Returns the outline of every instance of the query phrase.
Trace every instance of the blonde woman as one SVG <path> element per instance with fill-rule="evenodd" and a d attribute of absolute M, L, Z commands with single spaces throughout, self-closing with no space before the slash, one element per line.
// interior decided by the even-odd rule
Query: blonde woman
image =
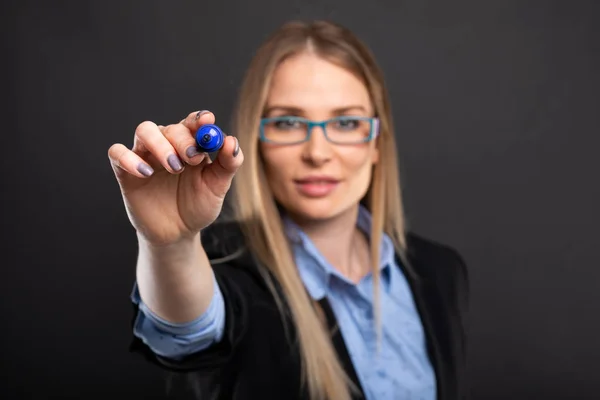
<path fill-rule="evenodd" d="M 244 78 L 232 132 L 214 160 L 196 150 L 193 134 L 201 125 L 215 123 L 215 115 L 207 111 L 190 113 L 184 120 L 164 127 L 145 121 L 137 127 L 132 150 L 118 143 L 110 147 L 109 156 L 139 243 L 136 284 L 132 297 L 135 308 L 133 349 L 169 371 L 186 371 L 196 380 L 199 399 L 456 399 L 465 397 L 464 367 L 465 355 L 464 313 L 468 289 L 465 265 L 457 251 L 409 233 L 405 226 L 390 106 L 382 74 L 368 48 L 347 29 L 327 21 L 288 23 L 273 33 L 257 52 Z M 235 219 L 224 223 L 219 217 L 229 188 L 233 189 Z"/>

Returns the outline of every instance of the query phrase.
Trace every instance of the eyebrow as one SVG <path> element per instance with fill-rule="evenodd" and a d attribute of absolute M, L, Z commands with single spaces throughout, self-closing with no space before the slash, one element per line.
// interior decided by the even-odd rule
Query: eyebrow
<path fill-rule="evenodd" d="M 283 112 L 286 114 L 299 115 L 303 115 L 305 111 L 303 109 L 296 107 L 280 105 L 274 105 L 266 108 L 264 112 L 264 116 L 267 116 L 273 112 L 278 111 Z M 366 113 L 367 111 L 365 107 L 360 105 L 351 105 L 335 109 L 331 112 L 335 115 L 341 115 L 354 110 L 358 110 Z"/>

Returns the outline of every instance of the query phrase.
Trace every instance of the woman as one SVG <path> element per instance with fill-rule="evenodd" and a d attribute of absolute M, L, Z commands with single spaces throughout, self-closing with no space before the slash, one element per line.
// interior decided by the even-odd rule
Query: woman
<path fill-rule="evenodd" d="M 139 245 L 136 286 L 132 297 L 135 305 L 134 349 L 168 370 L 192 372 L 202 398 L 243 399 L 455 399 L 465 397 L 463 317 L 467 286 L 465 265 L 455 250 L 405 232 L 390 106 L 381 73 L 369 50 L 347 29 L 328 22 L 301 23 L 293 21 L 277 30 L 256 53 L 243 83 L 234 123 L 235 137 L 229 135 L 215 160 L 197 152 L 192 134 L 202 125 L 216 122 L 210 111 L 190 113 L 183 121 L 163 127 L 147 121 L 137 127 L 133 149 L 116 144 L 108 151 L 131 222 L 136 229 Z M 217 220 L 233 182 L 235 221 Z"/>

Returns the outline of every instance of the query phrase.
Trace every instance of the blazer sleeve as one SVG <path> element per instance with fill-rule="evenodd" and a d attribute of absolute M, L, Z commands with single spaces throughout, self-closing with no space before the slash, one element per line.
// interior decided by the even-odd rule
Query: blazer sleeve
<path fill-rule="evenodd" d="M 247 285 L 251 285 L 250 281 L 243 271 L 230 265 L 220 265 L 213 268 L 215 279 L 221 290 L 223 296 L 225 313 L 225 321 L 223 334 L 221 340 L 202 350 L 176 359 L 165 357 L 157 354 L 139 338 L 134 335 L 130 347 L 130 351 L 141 355 L 149 362 L 169 371 L 176 372 L 208 371 L 217 370 L 229 361 L 244 336 L 248 314 L 248 309 L 251 299 L 251 295 Z M 133 303 L 133 313 L 132 328 L 134 327 L 135 321 L 140 310 L 138 304 Z"/>

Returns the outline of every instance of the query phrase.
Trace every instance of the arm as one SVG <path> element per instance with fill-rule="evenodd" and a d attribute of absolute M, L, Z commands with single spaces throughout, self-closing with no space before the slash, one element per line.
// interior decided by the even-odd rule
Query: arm
<path fill-rule="evenodd" d="M 174 244 L 163 246 L 153 246 L 138 235 L 139 250 L 136 274 L 140 296 L 147 308 L 161 319 L 174 324 L 191 322 L 201 316 L 208 308 L 214 293 L 214 278 L 211 266 L 200 240 L 200 235 L 198 234 Z"/>
<path fill-rule="evenodd" d="M 225 306 L 222 292 L 213 275 L 214 289 L 214 294 L 208 308 L 199 318 L 187 323 L 172 323 L 164 320 L 151 311 L 140 298 L 138 288 L 136 283 L 131 297 L 132 301 L 138 308 L 133 328 L 134 335 L 140 339 L 156 354 L 174 360 L 180 360 L 184 357 L 201 351 L 220 341 L 223 337 L 225 325 Z"/>
<path fill-rule="evenodd" d="M 179 246 L 171 246 L 167 248 L 158 248 L 149 246 L 141 240 L 137 272 L 138 282 L 132 295 L 132 300 L 139 308 L 134 325 L 134 334 L 150 347 L 154 353 L 168 358 L 177 359 L 204 349 L 222 338 L 225 322 L 225 311 L 222 293 L 216 281 L 206 255 L 198 239 L 193 243 L 183 243 Z"/>

